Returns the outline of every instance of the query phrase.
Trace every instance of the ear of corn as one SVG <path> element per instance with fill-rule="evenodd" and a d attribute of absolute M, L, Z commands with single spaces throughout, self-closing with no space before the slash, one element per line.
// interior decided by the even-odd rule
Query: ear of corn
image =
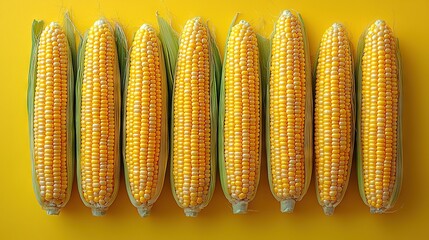
<path fill-rule="evenodd" d="M 246 213 L 248 204 L 254 197 L 258 186 L 260 170 L 261 144 L 261 91 L 259 57 L 257 38 L 256 34 L 252 27 L 245 21 L 241 21 L 236 24 L 234 19 L 227 41 L 220 90 L 219 113 L 219 165 L 221 182 L 224 193 L 226 197 L 232 205 L 233 209 L 233 213 Z"/>
<path fill-rule="evenodd" d="M 216 59 L 217 49 L 214 45 L 207 27 L 199 17 L 187 21 L 180 39 L 176 69 L 174 73 L 175 77 L 172 88 L 172 118 L 170 154 L 171 160 L 171 179 L 173 195 L 178 205 L 183 208 L 186 216 L 197 216 L 198 212 L 208 204 L 214 191 L 216 169 L 217 119 L 217 96 L 216 77 L 220 76 L 220 63 Z"/>
<path fill-rule="evenodd" d="M 354 139 L 354 87 L 352 54 L 350 44 L 346 30 L 341 24 L 334 23 L 323 35 L 318 54 L 316 67 L 315 86 L 315 98 L 314 135 L 316 189 L 318 200 L 326 215 L 332 215 L 336 206 L 340 203 L 346 191 L 349 179 L 352 162 Z"/>
<path fill-rule="evenodd" d="M 266 92 L 266 135 L 268 174 L 271 191 L 276 199 L 281 203 L 281 212 L 293 212 L 295 202 L 301 200 L 307 191 L 311 179 L 312 153 L 312 87 L 308 44 L 303 22 L 299 14 L 295 14 L 286 10 L 282 14 L 277 21 L 272 39 L 270 66 L 270 76 Z"/>
<path fill-rule="evenodd" d="M 151 207 L 160 195 L 164 181 L 165 172 L 168 159 L 168 120 L 167 116 L 168 112 L 168 90 L 161 43 L 158 38 L 155 31 L 151 26 L 144 23 L 136 33 L 131 47 L 128 71 L 126 78 L 124 100 L 123 143 L 124 158 L 125 180 L 129 197 L 134 206 L 138 209 L 140 215 L 144 217 L 149 215 Z"/>
<path fill-rule="evenodd" d="M 29 119 L 30 141 L 33 181 L 33 185 L 37 200 L 42 207 L 50 215 L 57 215 L 67 203 L 70 197 L 72 186 L 74 170 L 74 127 L 73 114 L 74 92 L 74 78 L 72 58 L 74 47 L 74 31 L 67 27 L 72 24 L 67 13 L 64 22 L 66 31 L 57 23 L 52 23 L 43 28 L 43 21 L 34 21 L 32 31 L 33 42 L 29 74 L 27 107 Z"/>
<path fill-rule="evenodd" d="M 402 123 L 401 119 L 402 109 L 402 78 L 398 42 L 389 26 L 383 20 L 378 20 L 372 24 L 362 36 L 359 46 L 357 78 L 357 148 L 358 178 L 360 193 L 365 204 L 369 206 L 372 213 L 384 213 L 393 207 L 399 195 L 402 179 Z"/>
<path fill-rule="evenodd" d="M 77 179 L 80 196 L 85 205 L 91 208 L 94 216 L 104 215 L 108 208 L 113 202 L 116 197 L 118 189 L 120 169 L 119 132 L 121 107 L 120 102 L 121 88 L 118 58 L 114 35 L 111 25 L 105 20 L 98 20 L 89 30 L 81 43 L 79 51 L 76 103 L 77 152 Z"/>

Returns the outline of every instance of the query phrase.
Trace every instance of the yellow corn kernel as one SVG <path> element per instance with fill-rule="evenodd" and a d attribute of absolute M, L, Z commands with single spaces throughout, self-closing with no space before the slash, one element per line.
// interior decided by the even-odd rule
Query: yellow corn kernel
<path fill-rule="evenodd" d="M 315 135 L 314 139 L 315 159 L 317 190 L 319 202 L 324 208 L 325 214 L 329 215 L 333 214 L 334 209 L 339 203 L 344 195 L 348 182 L 352 160 L 352 151 L 353 147 L 352 136 L 353 114 L 352 109 L 353 83 L 352 60 L 350 48 L 350 43 L 345 28 L 339 24 L 333 24 L 324 34 L 320 45 L 316 73 L 314 128 Z"/>
<path fill-rule="evenodd" d="M 261 101 L 259 67 L 259 56 L 257 39 L 256 34 L 252 27 L 245 21 L 241 21 L 232 27 L 229 38 L 227 43 L 224 81 L 225 87 L 225 95 L 224 106 L 225 110 L 224 127 L 224 162 L 228 197 L 233 205 L 234 213 L 242 213 L 246 212 L 248 202 L 254 198 L 258 186 L 260 167 Z"/>
<path fill-rule="evenodd" d="M 361 137 L 363 168 L 364 190 L 366 199 L 373 212 L 382 212 L 385 208 L 389 207 L 389 202 L 391 198 L 396 178 L 397 145 L 399 93 L 398 82 L 398 74 L 396 54 L 396 40 L 390 27 L 383 21 L 379 20 L 369 27 L 367 34 L 364 40 L 364 45 L 362 61 L 362 97 L 361 120 Z"/>
<path fill-rule="evenodd" d="M 163 181 L 165 164 L 164 159 L 161 159 L 161 144 L 164 145 L 160 140 L 166 141 L 166 139 L 162 139 L 162 132 L 166 130 L 162 128 L 162 123 L 167 120 L 163 117 L 166 113 L 165 108 L 166 101 L 162 102 L 167 92 L 163 92 L 165 88 L 164 74 L 162 65 L 161 46 L 155 31 L 151 26 L 144 24 L 136 33 L 133 41 L 130 56 L 130 63 L 126 103 L 125 132 L 126 136 L 125 145 L 125 166 L 127 175 L 126 179 L 130 197 L 138 209 L 141 216 L 147 216 L 154 202 L 159 195 Z"/>
<path fill-rule="evenodd" d="M 39 191 L 38 194 L 42 202 L 42 207 L 48 211 L 48 214 L 58 214 L 60 209 L 66 202 L 68 198 L 67 193 L 70 180 L 68 174 L 68 162 L 73 160 L 67 155 L 68 143 L 67 129 L 70 123 L 67 115 L 69 103 L 68 98 L 69 48 L 65 32 L 57 23 L 52 23 L 42 30 L 39 42 L 37 53 L 37 75 L 35 84 L 34 101 L 33 136 L 35 174 Z"/>
<path fill-rule="evenodd" d="M 187 21 L 181 36 L 178 55 L 173 97 L 173 146 L 172 177 L 175 197 L 178 205 L 184 209 L 187 216 L 195 216 L 200 209 L 202 204 L 206 202 L 209 195 L 209 190 L 211 182 L 211 153 L 211 135 L 210 90 L 210 70 L 209 47 L 209 39 L 208 30 L 199 17 Z"/>
<path fill-rule="evenodd" d="M 94 215 L 103 215 L 115 197 L 117 176 L 118 160 L 118 149 L 119 103 L 118 105 L 119 95 L 118 66 L 115 41 L 113 32 L 108 22 L 103 20 L 98 20 L 89 30 L 87 36 L 87 40 L 84 51 L 84 62 L 83 77 L 81 89 L 80 128 L 80 171 L 80 176 L 81 195 L 85 203 L 92 208 Z"/>

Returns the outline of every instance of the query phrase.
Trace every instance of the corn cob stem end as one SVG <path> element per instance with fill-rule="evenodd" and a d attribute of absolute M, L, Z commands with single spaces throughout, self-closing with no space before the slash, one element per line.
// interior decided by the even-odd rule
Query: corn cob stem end
<path fill-rule="evenodd" d="M 142 218 L 147 217 L 150 215 L 152 206 L 141 206 L 137 208 L 139 214 Z"/>
<path fill-rule="evenodd" d="M 381 214 L 385 213 L 386 209 L 384 208 L 380 208 L 370 207 L 370 213 L 373 214 Z"/>
<path fill-rule="evenodd" d="M 46 210 L 47 214 L 50 215 L 59 215 L 61 209 L 57 207 L 45 207 L 44 210 Z"/>
<path fill-rule="evenodd" d="M 247 213 L 248 203 L 249 202 L 239 202 L 232 204 L 233 212 L 233 214 L 243 214 Z"/>
<path fill-rule="evenodd" d="M 332 206 L 325 206 L 324 205 L 323 210 L 326 216 L 330 216 L 333 215 L 334 211 L 335 208 Z"/>
<path fill-rule="evenodd" d="M 287 200 L 283 200 L 279 203 L 281 203 L 281 212 L 284 213 L 293 213 L 296 201 L 293 199 L 285 199 Z"/>
<path fill-rule="evenodd" d="M 200 210 L 199 209 L 191 208 L 185 208 L 184 211 L 185 216 L 188 217 L 197 217 L 198 214 Z"/>
<path fill-rule="evenodd" d="M 91 208 L 92 214 L 94 216 L 103 216 L 105 215 L 108 208 L 106 207 L 93 207 L 95 208 Z"/>

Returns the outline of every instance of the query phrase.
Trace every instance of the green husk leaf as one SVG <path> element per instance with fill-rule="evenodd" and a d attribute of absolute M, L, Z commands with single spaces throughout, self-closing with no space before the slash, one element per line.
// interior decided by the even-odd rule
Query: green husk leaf
<path fill-rule="evenodd" d="M 125 182 L 127 186 L 127 191 L 129 188 L 128 173 L 127 169 L 126 160 L 126 108 L 127 91 L 128 87 L 129 77 L 130 64 L 130 59 L 132 48 L 133 47 L 131 47 L 126 55 L 126 57 L 124 61 L 125 67 L 121 73 L 123 73 L 123 78 L 124 76 L 123 83 L 121 107 L 122 111 L 121 116 L 122 123 L 121 121 L 121 154 L 122 154 L 121 158 L 123 163 L 125 176 Z M 130 200 L 135 198 L 131 195 L 129 195 L 130 199 Z M 129 192 L 131 191 L 130 189 Z"/>
<path fill-rule="evenodd" d="M 267 109 L 268 103 L 267 99 L 268 95 L 268 89 L 270 73 L 271 53 L 271 49 L 272 39 L 262 37 L 261 35 L 257 34 L 258 45 L 259 51 L 260 77 L 261 81 L 260 82 L 260 91 L 262 100 L 261 115 L 261 127 L 260 150 L 260 164 L 262 159 L 262 148 L 265 141 L 265 148 L 268 154 L 269 130 L 269 122 L 265 121 L 268 119 L 269 109 Z M 271 184 L 270 176 L 269 178 L 269 184 Z M 267 164 L 269 164 L 268 161 L 268 156 L 267 159 Z M 258 177 L 258 183 L 259 181 L 259 175 Z"/>
<path fill-rule="evenodd" d="M 68 12 L 66 12 L 64 16 L 64 27 L 69 47 L 68 56 L 69 60 L 68 75 L 68 94 L 67 119 L 68 123 L 67 132 L 67 146 L 69 146 L 67 149 L 67 159 L 68 179 L 71 179 L 68 181 L 67 194 L 67 198 L 65 202 L 68 202 L 71 194 L 75 168 L 76 155 L 75 128 L 74 110 L 75 106 L 75 79 L 77 68 L 77 63 L 76 42 L 75 35 L 76 29 L 72 21 Z"/>
<path fill-rule="evenodd" d="M 75 34 L 77 31 L 70 17 L 69 12 L 66 12 L 64 16 L 64 27 L 69 45 L 70 50 L 74 76 L 76 76 L 77 66 L 77 58 L 76 39 Z"/>
<path fill-rule="evenodd" d="M 225 73 L 226 57 L 228 40 L 230 36 L 231 31 L 236 22 L 238 17 L 238 12 L 234 17 L 231 24 L 229 28 L 226 42 L 225 47 L 223 64 L 221 77 L 219 89 L 219 108 L 218 115 L 219 113 L 218 136 L 218 162 L 220 177 L 221 185 L 225 196 L 229 202 L 233 202 L 233 200 L 229 194 L 228 190 L 224 156 L 224 129 L 225 107 Z"/>
<path fill-rule="evenodd" d="M 80 196 L 83 202 L 87 207 L 91 207 L 85 200 L 83 194 L 83 190 L 81 184 L 81 164 L 80 166 L 81 158 L 80 150 L 81 142 L 81 135 L 80 131 L 81 127 L 80 121 L 81 123 L 81 90 L 83 78 L 84 66 L 84 57 L 85 49 L 87 41 L 87 32 L 84 36 L 78 47 L 77 64 L 77 71 L 75 93 L 75 98 L 76 106 L 75 112 L 76 134 L 76 167 L 77 171 L 76 171 L 78 190 Z"/>
<path fill-rule="evenodd" d="M 125 95 L 125 85 L 126 79 L 128 72 L 128 61 L 129 63 L 128 54 L 128 49 L 126 36 L 120 24 L 117 21 L 114 26 L 114 32 L 116 48 L 119 67 L 120 77 L 120 86 L 121 90 L 120 92 L 122 96 Z M 123 146 L 123 142 L 125 142 L 125 138 L 120 137 L 119 142 L 119 162 L 122 162 L 122 160 L 125 160 L 124 155 L 121 150 L 124 150 Z M 126 109 L 125 108 L 125 101 L 122 101 L 121 97 L 119 97 L 121 100 L 120 107 L 121 107 L 119 119 L 123 121 L 125 114 Z M 125 125 L 119 123 L 119 133 L 121 137 L 125 131 Z"/>
<path fill-rule="evenodd" d="M 170 115 L 168 119 L 169 144 L 168 148 L 169 150 L 168 154 L 170 162 L 173 158 L 173 136 L 174 130 L 172 126 L 173 122 L 173 116 L 174 82 L 176 63 L 178 55 L 179 45 L 179 39 L 177 33 L 173 29 L 169 23 L 165 20 L 157 13 L 157 17 L 159 28 L 159 39 L 161 40 L 164 59 L 168 91 L 168 111 Z M 170 181 L 173 195 L 177 203 L 177 197 L 175 193 L 174 187 L 174 183 L 172 178 L 170 178 Z M 170 170 L 170 176 L 173 176 L 171 172 L 173 168 L 171 165 Z"/>
<path fill-rule="evenodd" d="M 270 71 L 271 64 L 271 60 L 272 56 L 271 54 L 272 46 L 274 35 L 276 31 L 276 25 L 274 25 L 274 29 L 270 37 L 269 42 L 270 46 L 270 50 L 267 62 L 268 67 L 267 70 L 267 76 L 265 84 L 263 93 L 264 99 L 263 103 L 264 103 L 263 109 L 265 114 L 265 118 L 264 119 L 265 123 L 264 128 L 265 126 L 265 142 L 266 152 L 267 170 L 269 187 L 272 194 L 276 200 L 281 201 L 281 199 L 277 197 L 274 191 L 274 187 L 272 182 L 273 178 L 271 171 L 271 158 L 270 127 L 270 81 L 271 69 Z"/>
<path fill-rule="evenodd" d="M 368 28 L 361 36 L 358 45 L 358 49 L 357 51 L 358 55 L 356 69 L 356 85 L 355 83 L 356 91 L 356 132 L 355 151 L 354 151 L 357 167 L 357 172 L 359 191 L 361 197 L 364 203 L 369 207 L 365 194 L 364 188 L 363 167 L 362 151 L 361 140 L 361 119 L 362 97 L 362 60 L 364 51 L 365 43 L 365 38 L 368 32 Z"/>
<path fill-rule="evenodd" d="M 109 202 L 102 206 L 101 205 L 93 207 L 93 216 L 94 214 L 94 210 L 99 208 L 105 211 L 107 210 L 109 206 L 113 203 L 116 198 L 118 193 L 120 180 L 121 160 L 121 140 L 120 136 L 121 130 L 121 116 L 122 112 L 121 105 L 121 96 L 122 91 L 121 87 L 122 83 L 121 78 L 121 74 L 120 61 L 126 62 L 126 56 L 125 59 L 119 59 L 119 55 L 116 50 L 116 57 L 117 55 L 115 66 L 115 79 L 114 83 L 115 109 L 115 149 L 117 150 L 115 153 L 115 158 L 114 181 L 114 191 L 111 198 Z M 115 33 L 112 28 L 111 30 L 115 36 Z M 125 36 L 124 38 L 125 40 L 121 39 L 121 41 L 126 41 Z M 125 48 L 125 57 L 126 55 L 126 46 Z"/>
<path fill-rule="evenodd" d="M 396 38 L 396 45 L 397 49 L 396 54 L 397 59 L 398 79 L 399 98 L 398 102 L 399 106 L 398 107 L 398 117 L 397 122 L 398 120 L 397 137 L 397 158 L 396 163 L 397 167 L 396 174 L 396 179 L 394 187 L 392 196 L 387 207 L 389 209 L 393 207 L 397 200 L 401 191 L 403 175 L 403 161 L 402 138 L 402 124 L 403 102 L 403 81 L 402 62 L 402 58 L 400 52 L 399 44 L 399 40 Z"/>
<path fill-rule="evenodd" d="M 68 41 L 69 48 L 68 53 L 68 80 L 67 84 L 68 90 L 67 115 L 67 160 L 68 178 L 67 195 L 65 200 L 64 205 L 69 201 L 71 194 L 73 183 L 75 167 L 76 156 L 75 127 L 74 110 L 75 100 L 75 87 L 76 65 L 76 47 L 75 42 L 74 27 L 72 30 L 71 25 L 72 23 L 67 13 L 66 12 L 64 26 L 66 34 Z"/>
<path fill-rule="evenodd" d="M 159 170 L 159 177 L 157 189 L 157 193 L 153 200 L 153 204 L 157 199 L 161 193 L 165 179 L 166 170 L 169 159 L 169 149 L 170 144 L 169 133 L 169 120 L 168 113 L 169 115 L 170 104 L 168 92 L 168 83 L 167 72 L 166 68 L 164 64 L 160 64 L 161 66 L 162 80 L 162 103 L 163 107 L 162 108 L 163 114 L 162 118 L 161 141 L 160 155 Z M 160 40 L 159 53 L 160 51 L 160 63 L 165 62 L 164 55 L 162 49 L 162 44 Z"/>
<path fill-rule="evenodd" d="M 213 72 L 214 76 L 213 76 L 216 81 L 216 95 L 217 95 L 216 99 L 218 100 L 219 96 L 219 91 L 220 81 L 222 73 L 222 64 L 218 47 L 217 48 L 216 40 L 213 33 L 212 32 L 209 27 L 208 33 L 209 31 L 210 45 L 211 49 L 210 50 L 210 54 L 211 62 L 215 65 L 211 66 L 216 70 Z M 216 104 L 216 112 L 217 110 L 217 102 Z M 217 120 L 216 123 L 217 125 Z"/>
<path fill-rule="evenodd" d="M 258 34 L 257 35 L 258 44 L 259 52 L 260 76 L 261 79 L 260 84 L 261 104 L 261 127 L 260 150 L 260 164 L 262 159 L 262 149 L 264 146 L 264 141 L 266 138 L 266 131 L 267 125 L 263 123 L 266 118 L 266 111 L 264 111 L 266 104 L 266 91 L 270 73 L 270 65 L 271 47 L 271 43 L 270 39 L 264 37 Z"/>
<path fill-rule="evenodd" d="M 130 59 L 132 48 L 133 47 L 131 47 L 128 52 L 127 57 L 125 60 L 125 69 L 120 73 L 124 73 L 123 86 L 124 87 L 122 90 L 123 93 L 122 98 L 122 113 L 121 118 L 122 116 L 121 129 L 121 146 L 122 162 L 124 169 L 124 173 L 125 183 L 127 191 L 128 196 L 131 202 L 135 207 L 139 207 L 139 205 L 135 200 L 131 190 L 128 169 L 126 161 L 126 101 L 128 93 L 127 88 L 128 90 L 129 78 Z"/>
<path fill-rule="evenodd" d="M 126 36 L 121 25 L 117 22 L 116 21 L 114 31 L 115 37 L 118 56 L 121 79 L 121 90 L 125 90 L 124 84 L 125 85 L 126 70 L 128 55 L 128 49 Z"/>
<path fill-rule="evenodd" d="M 33 134 L 34 126 L 34 101 L 35 87 L 37 76 L 37 53 L 40 36 L 43 30 L 44 22 L 40 20 L 34 20 L 32 24 L 32 28 L 31 32 L 32 38 L 32 46 L 30 60 L 30 64 L 28 78 L 27 102 L 28 124 L 29 129 L 30 151 L 30 158 L 32 167 L 32 171 L 33 187 L 38 203 L 43 206 L 43 202 L 40 195 L 40 189 L 37 183 L 37 178 L 35 170 L 34 153 L 34 132 Z"/>
<path fill-rule="evenodd" d="M 168 100 L 169 105 L 168 110 L 170 114 L 168 119 L 169 145 L 169 161 L 171 161 L 170 172 L 170 182 L 173 196 L 177 204 L 178 200 L 175 190 L 175 187 L 173 179 L 173 165 L 172 167 L 173 154 L 174 128 L 173 130 L 174 112 L 173 106 L 174 92 L 174 83 L 176 64 L 178 55 L 179 45 L 179 38 L 177 33 L 173 29 L 170 24 L 157 13 L 157 17 L 159 28 L 159 39 L 161 40 L 166 72 L 169 99 Z"/>
<path fill-rule="evenodd" d="M 265 129 L 268 126 L 264 124 L 265 114 L 264 108 L 266 107 L 265 102 L 266 97 L 265 92 L 269 80 L 270 70 L 271 44 L 270 39 L 264 37 L 256 33 L 256 37 L 258 41 L 259 59 L 259 70 L 260 82 L 259 86 L 260 102 L 260 123 L 259 127 L 261 131 L 259 139 L 259 171 L 257 174 L 255 192 L 256 194 L 256 190 L 259 185 L 259 182 L 261 171 L 262 153 L 263 155 L 262 149 L 264 146 L 264 139 L 266 138 Z M 253 198 L 257 195 L 255 194 Z"/>
<path fill-rule="evenodd" d="M 271 43 L 270 39 L 264 37 L 258 34 L 257 35 L 258 44 L 259 50 L 260 62 L 260 66 L 262 91 L 263 107 L 265 107 L 265 98 L 266 100 L 265 90 L 269 80 L 270 68 L 271 45 Z"/>
<path fill-rule="evenodd" d="M 215 187 L 217 164 L 217 140 L 218 132 L 217 134 L 218 125 L 218 86 L 222 73 L 222 65 L 218 48 L 215 40 L 209 28 L 208 29 L 209 40 L 210 68 L 210 108 L 211 116 L 210 114 L 211 130 L 211 178 L 209 192 L 207 199 L 201 207 L 201 209 L 208 205 L 213 195 Z"/>
<path fill-rule="evenodd" d="M 305 183 L 303 192 L 301 196 L 298 200 L 299 201 L 303 198 L 307 191 L 309 187 L 311 180 L 312 173 L 313 153 L 313 91 L 311 69 L 310 51 L 309 44 L 304 22 L 300 14 L 298 12 L 298 18 L 301 24 L 303 34 L 306 65 L 305 72 L 306 70 L 306 89 L 309 91 L 306 91 L 305 114 L 305 132 L 304 134 L 305 138 L 304 143 L 305 153 Z"/>
<path fill-rule="evenodd" d="M 163 47 L 164 56 L 166 64 L 167 78 L 168 82 L 169 96 L 172 96 L 172 92 L 174 80 L 177 59 L 179 46 L 179 39 L 177 33 L 173 29 L 169 23 L 165 20 L 157 13 L 157 18 L 159 26 L 159 37 L 162 43 Z"/>

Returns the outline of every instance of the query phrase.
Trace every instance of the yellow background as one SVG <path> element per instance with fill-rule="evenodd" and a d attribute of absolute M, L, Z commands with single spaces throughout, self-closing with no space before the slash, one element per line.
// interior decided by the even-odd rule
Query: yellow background
<path fill-rule="evenodd" d="M 136 0 L 132 1 L 121 0 L 111 1 L 77 0 L 24 1 L 0 0 L 1 35 L 0 40 L 0 162 L 0 239 L 128 239 L 135 238 L 143 239 L 190 238 L 201 239 L 290 238 L 307 239 L 311 238 L 356 239 L 366 238 L 391 239 L 410 238 L 429 239 L 429 180 L 429 114 L 428 107 L 429 35 L 428 30 L 429 0 L 415 0 L 301 1 L 248 0 L 238 1 L 213 0 L 209 1 L 184 0 L 178 1 L 163 0 L 147 1 Z M 39 207 L 32 189 L 26 105 L 27 77 L 31 44 L 31 23 L 34 18 L 48 21 L 62 21 L 64 11 L 68 8 L 79 31 L 83 32 L 98 18 L 103 16 L 118 21 L 124 26 L 129 43 L 133 34 L 143 22 L 156 25 L 155 11 L 159 11 L 165 18 L 172 18 L 175 29 L 180 31 L 187 19 L 199 15 L 209 20 L 215 31 L 219 48 L 223 49 L 228 27 L 235 12 L 242 12 L 241 18 L 248 20 L 258 31 L 266 36 L 272 32 L 274 22 L 282 9 L 295 9 L 301 13 L 306 24 L 313 62 L 316 50 L 324 30 L 336 21 L 344 23 L 355 47 L 362 30 L 378 18 L 385 19 L 399 37 L 403 60 L 404 84 L 404 109 L 403 124 L 404 173 L 403 190 L 393 214 L 371 215 L 361 200 L 357 189 L 356 172 L 354 167 L 346 196 L 332 217 L 325 217 L 317 202 L 313 183 L 304 199 L 297 204 L 295 213 L 289 215 L 280 213 L 279 206 L 269 191 L 265 163 L 262 169 L 260 187 L 247 215 L 233 215 L 218 183 L 212 202 L 197 218 L 185 218 L 182 211 L 173 200 L 168 179 L 159 199 L 153 209 L 152 216 L 142 220 L 129 200 L 122 180 L 118 197 L 105 217 L 92 217 L 90 210 L 82 204 L 75 186 L 70 201 L 59 217 L 49 216 Z"/>

